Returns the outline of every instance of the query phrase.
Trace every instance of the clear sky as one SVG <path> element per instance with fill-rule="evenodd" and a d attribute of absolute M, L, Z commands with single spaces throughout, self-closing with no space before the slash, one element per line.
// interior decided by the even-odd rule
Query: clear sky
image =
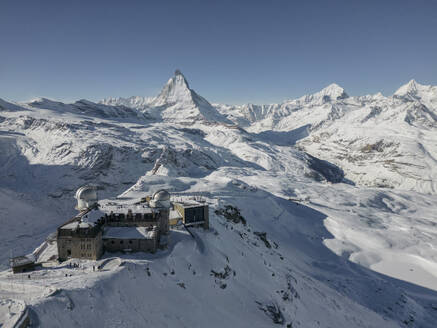
<path fill-rule="evenodd" d="M 155 96 L 177 67 L 183 72 L 192 88 L 211 102 L 236 103 L 264 103 L 277 102 L 317 91 L 333 82 L 343 86 L 351 96 L 379 92 L 389 96 L 401 85 L 413 78 L 420 83 L 437 85 L 437 0 L 319 0 L 262 0 L 217 0 L 103 1 L 61 1 L 41 1 L 2 0 L 0 4 L 0 98 L 11 100 L 26 100 L 39 96 L 68 101 L 84 98 L 95 100 L 111 96 Z"/>

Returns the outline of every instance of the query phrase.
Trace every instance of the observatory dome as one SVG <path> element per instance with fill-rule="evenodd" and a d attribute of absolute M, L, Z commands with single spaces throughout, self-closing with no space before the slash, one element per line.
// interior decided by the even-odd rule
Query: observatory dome
<path fill-rule="evenodd" d="M 153 200 L 158 201 L 166 201 L 170 200 L 170 195 L 168 191 L 164 190 L 157 190 L 153 195 Z"/>
<path fill-rule="evenodd" d="M 170 208 L 171 204 L 170 203 L 170 195 L 168 191 L 164 190 L 158 190 L 153 194 L 152 198 L 149 203 L 150 206 L 154 208 Z"/>
<path fill-rule="evenodd" d="M 77 200 L 77 209 L 79 210 L 83 210 L 91 207 L 97 204 L 98 199 L 96 187 L 92 186 L 81 186 L 77 191 L 75 197 Z"/>

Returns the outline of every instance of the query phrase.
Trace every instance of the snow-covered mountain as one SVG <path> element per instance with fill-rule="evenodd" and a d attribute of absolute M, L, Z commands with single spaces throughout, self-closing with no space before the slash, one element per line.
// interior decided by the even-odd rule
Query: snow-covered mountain
<path fill-rule="evenodd" d="M 99 103 L 106 105 L 113 106 L 124 106 L 137 109 L 143 109 L 147 108 L 151 101 L 153 101 L 154 97 L 153 97 L 132 96 L 132 97 L 125 98 L 121 97 L 112 97 L 101 100 Z"/>
<path fill-rule="evenodd" d="M 146 113 L 157 119 L 163 119 L 166 121 L 174 121 L 188 123 L 200 120 L 207 121 L 211 123 L 217 122 L 224 123 L 231 123 L 224 116 L 220 115 L 216 109 L 204 98 L 198 95 L 194 90 L 190 89 L 189 85 L 183 74 L 178 70 L 176 70 L 174 76 L 169 79 L 158 96 L 153 98 L 141 97 L 131 97 L 126 99 L 120 98 L 111 98 L 102 100 L 101 103 L 104 104 L 120 106 L 120 105 L 127 106 L 131 105 L 131 107 L 138 109 L 142 112 Z"/>
<path fill-rule="evenodd" d="M 253 105 L 236 106 L 216 105 L 221 113 L 250 132 L 261 133 L 268 131 L 288 132 L 307 130 L 306 136 L 297 142 L 298 146 L 313 155 L 336 164 L 344 170 L 347 178 L 357 184 L 371 186 L 397 188 L 435 194 L 437 190 L 437 173 L 436 169 L 437 149 L 437 87 L 420 85 L 413 80 L 401 88 L 391 97 L 385 97 L 381 94 L 356 97 L 349 97 L 344 89 L 334 84 L 317 93 L 279 104 L 257 106 Z"/>
<path fill-rule="evenodd" d="M 140 326 L 167 327 L 216 327 L 220 326 L 251 327 L 285 326 L 299 327 L 433 327 L 437 319 L 437 241 L 435 185 L 436 177 L 436 88 L 411 82 L 388 98 L 380 94 L 357 97 L 348 96 L 344 89 L 334 84 L 314 94 L 272 105 L 212 105 L 190 88 L 184 76 L 178 70 L 156 98 L 112 98 L 98 103 L 82 100 L 69 104 L 41 98 L 27 103 L 16 103 L 0 100 L 0 230 L 0 268 L 6 269 L 10 250 L 15 255 L 28 253 L 42 244 L 53 255 L 53 245 L 43 240 L 75 213 L 73 194 L 83 184 L 96 184 L 103 202 L 118 195 L 121 202 L 136 199 L 162 188 L 168 189 L 175 198 L 201 196 L 210 206 L 210 231 L 194 230 L 195 239 L 182 230 L 172 231 L 169 249 L 152 254 L 109 254 L 97 263 L 82 260 L 80 271 L 56 264 L 32 273 L 31 278 L 0 271 L 0 323 L 12 324 L 28 304 L 34 325 L 44 327 Z M 102 266 L 102 271 L 93 272 L 92 265 Z M 223 214 L 240 213 L 233 218 Z"/>
<path fill-rule="evenodd" d="M 407 99 L 413 101 L 418 100 L 426 105 L 431 107 L 436 106 L 437 102 L 437 86 L 432 86 L 422 85 L 417 83 L 414 79 L 410 81 L 405 85 L 400 87 L 394 94 L 395 98 L 403 99 Z"/>

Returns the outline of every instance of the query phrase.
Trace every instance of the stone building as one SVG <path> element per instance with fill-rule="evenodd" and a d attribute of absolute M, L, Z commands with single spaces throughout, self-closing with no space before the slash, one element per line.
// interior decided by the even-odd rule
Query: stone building
<path fill-rule="evenodd" d="M 101 224 L 94 224 L 86 222 L 74 221 L 62 226 L 58 229 L 57 241 L 58 251 L 58 257 L 61 261 L 66 260 L 69 258 L 80 258 L 94 260 L 100 258 L 103 253 L 102 231 Z"/>
<path fill-rule="evenodd" d="M 164 190 L 160 190 L 154 193 L 147 203 L 142 202 L 136 203 L 119 203 L 111 202 L 99 205 L 97 201 L 96 187 L 80 187 L 75 196 L 78 201 L 77 208 L 82 212 L 58 228 L 57 235 L 58 258 L 62 261 L 72 258 L 78 258 L 96 260 L 100 258 L 104 251 L 114 252 L 121 251 L 132 251 L 155 252 L 160 244 L 165 244 L 166 238 L 160 238 L 169 233 L 170 194 Z"/>
<path fill-rule="evenodd" d="M 158 247 L 158 230 L 157 226 L 149 227 L 143 227 L 105 227 L 103 235 L 103 243 L 105 251 L 112 252 L 124 251 L 135 252 L 141 251 L 144 252 L 150 252 L 154 253 Z"/>

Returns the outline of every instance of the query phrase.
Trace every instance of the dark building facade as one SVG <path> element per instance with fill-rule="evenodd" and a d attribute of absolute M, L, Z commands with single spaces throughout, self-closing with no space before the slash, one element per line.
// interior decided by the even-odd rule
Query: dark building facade
<path fill-rule="evenodd" d="M 202 226 L 206 229 L 210 228 L 209 227 L 209 208 L 207 204 L 198 203 L 190 202 L 174 202 L 173 205 L 174 209 L 179 212 L 182 217 L 182 222 L 187 226 Z"/>

